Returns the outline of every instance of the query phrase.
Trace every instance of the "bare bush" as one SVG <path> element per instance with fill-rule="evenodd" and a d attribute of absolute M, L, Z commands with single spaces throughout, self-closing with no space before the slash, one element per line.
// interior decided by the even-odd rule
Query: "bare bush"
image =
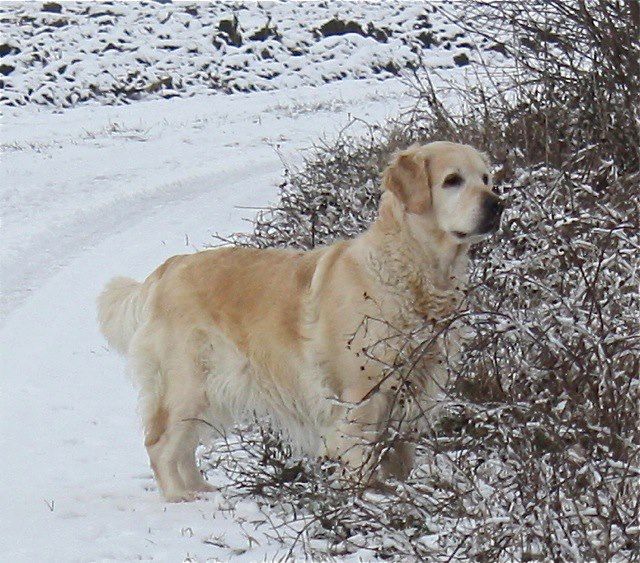
<path fill-rule="evenodd" d="M 513 96 L 497 95 L 497 90 L 485 91 L 473 101 L 480 102 L 485 119 L 489 114 L 503 125 L 501 141 L 522 150 L 525 161 L 543 161 L 558 168 L 577 151 L 589 150 L 593 157 L 612 162 L 620 172 L 637 170 L 640 161 L 640 11 L 637 0 L 532 0 L 511 0 L 507 2 L 496 0 L 466 0 L 465 9 L 447 13 L 447 7 L 442 10 L 452 21 L 471 32 L 491 40 L 493 48 L 508 57 L 510 67 L 505 87 Z"/>
<path fill-rule="evenodd" d="M 627 561 L 639 559 L 640 461 L 640 298 L 638 293 L 640 210 L 636 191 L 639 182 L 637 84 L 638 42 L 630 36 L 638 14 L 631 2 L 552 2 L 538 3 L 471 2 L 470 11 L 478 28 L 478 9 L 502 35 L 519 39 L 503 47 L 520 64 L 509 85 L 502 80 L 465 91 L 457 112 L 448 107 L 423 73 L 415 76 L 419 110 L 356 141 L 343 135 L 332 145 L 321 145 L 300 170 L 286 174 L 280 205 L 257 216 L 254 234 L 235 237 L 238 244 L 308 248 L 363 231 L 376 214 L 380 171 L 392 149 L 412 142 L 448 138 L 474 144 L 489 151 L 499 164 L 500 188 L 510 202 L 498 239 L 474 251 L 469 293 L 461 308 L 428 337 L 445 339 L 451 328 L 466 334 L 461 357 L 448 365 L 450 384 L 437 418 L 426 417 L 420 435 L 412 434 L 412 421 L 394 416 L 384 450 L 400 437 L 416 442 L 419 464 L 406 483 L 390 482 L 384 493 L 368 492 L 339 476 L 339 466 L 328 460 L 310 461 L 294 455 L 271 431 L 245 434 L 231 447 L 213 450 L 205 457 L 225 471 L 237 494 L 257 495 L 269 510 L 277 506 L 283 522 L 273 532 L 291 551 L 295 545 L 312 557 L 358 553 L 383 558 L 433 560 L 518 560 Z M 406 361 L 393 368 L 401 377 L 412 366 Z M 401 387 L 398 399 L 411 400 L 411 391 Z M 245 454 L 239 465 L 233 449 L 239 446 Z M 540 59 L 541 49 L 557 58 Z"/>

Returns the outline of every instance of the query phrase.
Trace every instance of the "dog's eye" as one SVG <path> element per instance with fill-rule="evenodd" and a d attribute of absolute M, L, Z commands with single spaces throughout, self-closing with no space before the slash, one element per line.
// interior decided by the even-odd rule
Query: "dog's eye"
<path fill-rule="evenodd" d="M 465 180 L 458 174 L 454 173 L 447 176 L 444 180 L 442 186 L 445 187 L 456 187 L 461 185 Z"/>
<path fill-rule="evenodd" d="M 486 185 L 488 185 L 489 178 L 487 174 L 483 174 L 482 179 L 483 183 Z"/>

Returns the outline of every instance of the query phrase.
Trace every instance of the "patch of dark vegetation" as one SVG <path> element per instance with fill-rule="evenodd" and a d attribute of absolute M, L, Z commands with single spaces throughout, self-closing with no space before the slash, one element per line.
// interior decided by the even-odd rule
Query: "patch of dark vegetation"
<path fill-rule="evenodd" d="M 461 53 L 457 55 L 454 55 L 453 60 L 457 67 L 466 66 L 470 64 L 469 56 L 465 53 Z"/>
<path fill-rule="evenodd" d="M 378 42 L 384 43 L 388 42 L 388 39 L 392 34 L 391 30 L 387 28 L 377 27 L 372 23 L 370 21 L 366 29 L 366 36 L 374 38 Z"/>
<path fill-rule="evenodd" d="M 428 49 L 437 44 L 435 41 L 434 34 L 430 32 L 423 31 L 416 36 L 417 40 L 421 43 L 423 47 Z"/>
<path fill-rule="evenodd" d="M 337 36 L 354 33 L 365 37 L 365 33 L 361 26 L 356 22 L 348 20 L 346 21 L 334 18 L 321 25 L 318 29 L 318 33 L 324 37 Z"/>
<path fill-rule="evenodd" d="M 238 47 L 242 46 L 243 42 L 241 32 L 240 32 L 238 19 L 235 14 L 232 19 L 225 19 L 220 21 L 218 25 L 218 29 L 221 33 L 220 35 L 226 42 L 228 44 Z"/>
<path fill-rule="evenodd" d="M 377 65 L 373 68 L 376 73 L 381 72 L 385 72 L 393 75 L 397 75 L 401 73 L 401 69 L 394 61 L 390 61 L 383 65 Z"/>
<path fill-rule="evenodd" d="M 194 17 L 197 17 L 199 12 L 198 13 L 198 9 L 197 5 L 193 5 L 195 6 L 189 6 L 185 8 L 185 13 L 186 13 Z"/>
<path fill-rule="evenodd" d="M 277 40 L 281 39 L 276 26 L 271 24 L 271 18 L 270 16 L 264 26 L 249 36 L 249 39 L 253 41 L 265 41 L 269 39 L 273 39 Z"/>
<path fill-rule="evenodd" d="M 20 51 L 18 48 L 7 43 L 2 43 L 4 44 L 0 44 L 0 57 L 3 57 L 8 55 L 17 53 Z"/>
<path fill-rule="evenodd" d="M 54 2 L 45 2 L 42 7 L 42 11 L 45 12 L 54 13 L 58 14 L 62 12 L 62 5 L 58 3 Z"/>
<path fill-rule="evenodd" d="M 333 18 L 320 26 L 316 31 L 317 35 L 324 37 L 340 36 L 352 33 L 365 37 L 370 37 L 381 43 L 386 43 L 392 34 L 391 29 L 376 26 L 370 21 L 364 29 L 358 22 L 350 20 L 345 21 L 337 18 Z"/>

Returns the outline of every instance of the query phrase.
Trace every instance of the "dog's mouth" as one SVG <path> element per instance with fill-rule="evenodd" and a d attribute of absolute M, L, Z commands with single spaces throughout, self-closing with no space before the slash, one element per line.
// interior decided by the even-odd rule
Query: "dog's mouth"
<path fill-rule="evenodd" d="M 483 228 L 476 231 L 470 232 L 456 231 L 458 230 L 451 231 L 451 234 L 457 239 L 462 241 L 471 239 L 478 240 L 489 236 L 497 231 L 500 225 L 500 221 L 498 219 L 495 223 Z"/>
<path fill-rule="evenodd" d="M 470 232 L 455 231 L 451 231 L 451 233 L 459 242 L 463 242 L 474 243 L 488 237 L 492 232 L 484 232 L 476 231 L 469 233 Z"/>
<path fill-rule="evenodd" d="M 476 228 L 472 231 L 451 230 L 450 234 L 460 241 L 475 242 L 487 237 L 496 232 L 500 228 L 502 211 L 500 209 L 500 212 L 489 215 L 485 215 Z"/>

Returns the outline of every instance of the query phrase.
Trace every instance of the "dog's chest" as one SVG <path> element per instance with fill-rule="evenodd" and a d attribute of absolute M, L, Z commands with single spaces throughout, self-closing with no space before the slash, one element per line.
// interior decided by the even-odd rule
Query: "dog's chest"
<path fill-rule="evenodd" d="M 416 265 L 400 263 L 391 268 L 395 264 L 387 264 L 383 267 L 372 261 L 371 268 L 379 289 L 377 293 L 381 311 L 387 321 L 402 330 L 413 331 L 425 324 L 435 324 L 452 315 L 459 309 L 464 297 L 463 289 L 466 285 L 466 276 L 464 272 L 453 271 L 448 278 L 435 281 L 433 274 L 426 269 Z"/>
<path fill-rule="evenodd" d="M 385 356 L 398 366 L 419 393 L 432 396 L 445 384 L 448 362 L 457 355 L 459 347 L 459 335 L 453 325 L 464 298 L 464 289 L 466 285 L 466 264 L 451 269 L 451 276 L 433 281 L 433 272 L 405 260 L 380 262 L 373 259 L 370 263 L 371 272 L 378 285 L 374 300 L 385 328 L 383 337 L 377 335 L 386 349 Z"/>

